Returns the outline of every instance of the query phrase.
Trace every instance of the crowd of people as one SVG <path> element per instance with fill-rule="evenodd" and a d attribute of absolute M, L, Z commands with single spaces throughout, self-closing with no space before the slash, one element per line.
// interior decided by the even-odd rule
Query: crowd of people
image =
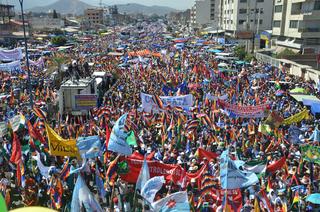
<path fill-rule="evenodd" d="M 193 37 L 177 41 L 165 38 L 161 33 L 150 35 L 146 33 L 135 38 L 137 42 L 122 40 L 129 47 L 119 50 L 114 44 L 114 37 L 93 36 L 90 45 L 81 42 L 74 48 L 45 57 L 45 64 L 55 66 L 55 57 L 67 58 L 70 65 L 60 83 L 69 77 L 85 78 L 95 71 L 104 71 L 113 76 L 108 82 L 106 92 L 98 106 L 88 111 L 87 115 L 79 116 L 60 114 L 51 107 L 64 97 L 58 95 L 59 89 L 48 73 L 38 68 L 31 68 L 34 105 L 30 106 L 30 94 L 28 90 L 28 77 L 25 71 L 17 74 L 1 72 L 2 96 L 1 102 L 0 189 L 8 209 L 30 206 L 40 206 L 62 211 L 74 211 L 75 198 L 73 194 L 80 183 L 94 196 L 99 206 L 87 205 L 85 199 L 79 207 L 83 211 L 154 211 L 152 202 L 148 202 L 142 192 L 141 179 L 145 165 L 149 165 L 148 176 L 165 176 L 163 186 L 156 191 L 154 202 L 185 190 L 188 195 L 188 204 L 191 211 L 318 211 L 318 203 L 307 200 L 310 195 L 319 193 L 320 171 L 318 117 L 310 112 L 303 104 L 292 97 L 290 90 L 300 88 L 304 94 L 319 96 L 319 90 L 316 82 L 308 81 L 290 74 L 285 66 L 274 67 L 261 61 L 242 61 L 219 56 L 209 51 L 206 46 L 234 56 L 234 45 L 217 44 L 214 38 L 201 38 Z M 94 136 L 99 136 L 101 145 L 98 156 L 87 158 L 54 155 L 51 151 L 47 125 L 64 139 Z M 128 114 L 125 121 L 125 132 L 130 133 L 132 154 L 124 156 L 121 152 L 109 151 L 111 138 L 117 129 L 113 129 L 124 114 Z M 192 95 L 192 105 L 171 101 L 165 101 L 165 97 L 184 97 Z M 152 96 L 152 108 L 150 112 L 142 103 L 143 94 Z M 241 182 L 252 173 L 257 180 L 244 186 Z M 185 48 L 177 48 L 176 42 L 186 43 Z M 17 126 L 12 123 L 17 114 L 20 118 Z M 305 151 L 304 146 L 315 153 L 313 157 Z M 228 162 L 226 167 L 222 166 L 225 158 Z M 117 51 L 123 54 L 107 54 Z M 225 167 L 229 174 L 223 175 Z M 159 171 L 156 167 L 166 167 Z"/>

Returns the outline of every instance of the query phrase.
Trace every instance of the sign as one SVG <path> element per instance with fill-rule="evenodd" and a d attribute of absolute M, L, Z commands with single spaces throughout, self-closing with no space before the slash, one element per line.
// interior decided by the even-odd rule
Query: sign
<path fill-rule="evenodd" d="M 177 96 L 160 96 L 161 101 L 162 100 L 164 108 L 170 105 L 172 107 L 181 107 L 185 110 L 189 110 L 189 108 L 193 106 L 193 97 L 190 93 L 189 95 Z M 159 108 L 157 104 L 153 101 L 152 95 L 144 94 L 146 93 L 141 93 L 142 108 L 143 108 L 145 112 L 151 112 L 152 110 L 157 111 L 159 110 Z"/>
<path fill-rule="evenodd" d="M 8 128 L 7 127 L 7 123 L 3 122 L 0 122 L 0 137 L 2 137 L 7 134 Z"/>
<path fill-rule="evenodd" d="M 77 110 L 88 110 L 94 107 L 96 107 L 97 103 L 97 96 L 95 95 L 75 95 L 75 105 L 74 109 Z"/>
<path fill-rule="evenodd" d="M 0 64 L 0 71 L 2 71 L 12 73 L 21 73 L 21 65 L 20 61 L 13 61 L 15 62 L 5 63 Z"/>
<path fill-rule="evenodd" d="M 239 106 L 234 104 L 234 105 L 219 99 L 218 102 L 220 106 L 231 113 L 237 117 L 248 118 L 259 118 L 266 117 L 267 115 L 266 111 L 269 107 L 269 105 L 268 104 L 264 104 L 255 106 Z"/>
<path fill-rule="evenodd" d="M 253 32 L 249 31 L 243 31 L 241 32 L 237 32 L 236 34 L 236 38 L 239 39 L 252 39 L 253 37 Z"/>

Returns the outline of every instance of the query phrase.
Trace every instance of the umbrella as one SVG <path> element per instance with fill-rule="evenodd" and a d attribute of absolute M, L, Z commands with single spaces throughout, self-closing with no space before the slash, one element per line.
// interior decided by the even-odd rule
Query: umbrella
<path fill-rule="evenodd" d="M 24 208 L 20 208 L 12 210 L 10 211 L 14 212 L 53 212 L 57 211 L 49 208 L 39 207 L 22 207 Z"/>
<path fill-rule="evenodd" d="M 279 90 L 277 91 L 276 91 L 275 95 L 278 96 L 282 96 L 285 92 L 283 90 Z"/>
<path fill-rule="evenodd" d="M 316 193 L 309 195 L 306 199 L 306 201 L 310 202 L 314 204 L 319 204 L 320 206 L 320 193 Z"/>
<path fill-rule="evenodd" d="M 290 93 L 306 93 L 306 92 L 304 88 L 300 88 L 298 87 L 296 88 L 295 88 L 291 90 L 290 89 Z"/>

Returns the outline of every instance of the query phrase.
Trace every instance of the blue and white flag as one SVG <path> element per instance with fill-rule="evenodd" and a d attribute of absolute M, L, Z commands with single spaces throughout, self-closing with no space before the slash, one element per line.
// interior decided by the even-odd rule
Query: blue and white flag
<path fill-rule="evenodd" d="M 149 203 L 153 203 L 156 193 L 160 190 L 165 182 L 164 176 L 156 176 L 158 177 L 154 177 L 150 179 L 149 179 L 143 187 L 141 191 L 141 196 L 145 198 Z"/>
<path fill-rule="evenodd" d="M 320 130 L 318 130 L 318 125 L 313 132 L 314 133 L 310 136 L 309 140 L 310 140 L 314 142 L 320 142 Z"/>
<path fill-rule="evenodd" d="M 71 212 L 76 212 L 83 211 L 85 208 L 85 211 L 92 212 L 103 212 L 103 210 L 88 188 L 85 182 L 81 176 L 82 175 L 78 175 L 78 176 L 74 189 L 72 197 L 71 208 Z"/>
<path fill-rule="evenodd" d="M 153 211 L 158 212 L 188 212 L 190 211 L 190 207 L 188 199 L 187 191 L 183 191 L 181 192 L 177 192 L 170 195 L 152 204 L 153 210 Z"/>
<path fill-rule="evenodd" d="M 126 140 L 129 135 L 129 133 L 127 132 L 125 132 L 125 125 L 126 119 L 128 114 L 127 113 L 123 115 L 116 121 L 116 122 L 112 130 L 109 141 L 108 146 L 108 150 L 111 151 L 128 156 L 132 154 L 132 150 L 130 146 L 127 144 Z"/>
<path fill-rule="evenodd" d="M 79 137 L 76 144 L 78 148 L 80 154 L 82 158 L 94 158 L 98 156 L 101 148 L 101 142 L 99 136 L 90 136 L 88 137 Z"/>
<path fill-rule="evenodd" d="M 145 154 L 144 159 L 138 178 L 136 184 L 136 189 L 135 187 L 136 191 L 138 188 L 141 194 L 142 188 L 147 182 L 150 178 L 150 174 L 148 165 L 146 160 L 146 156 Z"/>
<path fill-rule="evenodd" d="M 229 150 L 225 150 L 221 155 L 220 160 L 220 175 L 221 185 L 223 189 L 234 189 L 248 187 L 259 182 L 257 175 L 255 173 L 247 172 L 239 170 L 234 161 L 230 160 L 229 155 Z"/>

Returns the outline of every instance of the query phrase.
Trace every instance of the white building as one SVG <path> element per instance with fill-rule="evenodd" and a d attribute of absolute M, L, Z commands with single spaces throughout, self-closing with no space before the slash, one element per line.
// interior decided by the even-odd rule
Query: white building
<path fill-rule="evenodd" d="M 64 27 L 65 25 L 65 24 L 64 20 L 59 18 L 44 17 L 38 18 L 40 17 L 34 17 L 30 19 L 30 24 L 33 30 L 37 30 L 52 29 L 59 29 Z"/>
<path fill-rule="evenodd" d="M 222 27 L 227 33 L 229 35 L 241 38 L 248 38 L 252 36 L 252 33 L 258 33 L 265 30 L 271 30 L 272 26 L 273 0 L 222 0 L 222 24 L 221 22 Z"/>
<path fill-rule="evenodd" d="M 274 9 L 272 34 L 277 38 L 276 45 L 286 47 L 299 50 L 305 50 L 311 48 L 318 52 L 320 48 L 320 0 L 275 0 L 275 4 Z"/>
<path fill-rule="evenodd" d="M 215 28 L 217 28 L 219 25 L 220 5 L 220 0 L 196 0 L 195 5 L 192 7 L 191 12 L 191 23 L 193 27 L 197 27 L 208 26 Z"/>

